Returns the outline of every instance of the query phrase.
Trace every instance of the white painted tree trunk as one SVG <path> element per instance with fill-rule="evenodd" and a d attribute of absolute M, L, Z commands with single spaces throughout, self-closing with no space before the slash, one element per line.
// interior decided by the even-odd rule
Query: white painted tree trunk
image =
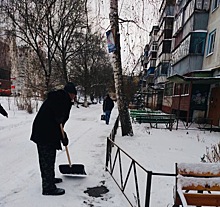
<path fill-rule="evenodd" d="M 116 94 L 117 98 L 117 102 L 119 113 L 121 125 L 122 132 L 122 136 L 133 136 L 133 131 L 130 119 L 128 108 L 128 106 L 126 102 L 126 98 L 123 89 L 123 84 L 122 67 L 121 63 L 120 42 L 119 28 L 118 19 L 118 0 L 110 0 L 110 14 L 109 16 L 110 20 L 111 28 L 114 33 L 116 47 L 116 51 L 113 52 L 113 65 Z"/>

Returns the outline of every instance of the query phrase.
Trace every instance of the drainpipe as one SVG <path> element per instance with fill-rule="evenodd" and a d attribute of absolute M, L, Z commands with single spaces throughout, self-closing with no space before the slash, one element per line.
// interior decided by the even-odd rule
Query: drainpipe
<path fill-rule="evenodd" d="M 176 131 L 178 129 L 179 117 L 180 113 L 180 109 L 181 97 L 181 86 L 179 83 L 178 88 L 178 95 L 179 93 L 178 101 L 178 105 L 177 116 L 177 120 Z"/>
<path fill-rule="evenodd" d="M 190 82 L 189 91 L 189 102 L 187 114 L 187 121 L 186 125 L 187 127 L 189 122 L 190 108 L 191 104 L 192 90 L 192 81 Z"/>

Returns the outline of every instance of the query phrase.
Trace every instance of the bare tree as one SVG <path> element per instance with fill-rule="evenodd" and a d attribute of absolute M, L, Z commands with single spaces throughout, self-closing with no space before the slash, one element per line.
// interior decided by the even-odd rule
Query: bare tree
<path fill-rule="evenodd" d="M 85 0 L 85 27 L 81 27 L 79 38 L 75 42 L 75 44 L 78 49 L 74 56 L 72 56 L 72 68 L 75 68 L 74 71 L 71 71 L 71 78 L 77 80 L 84 90 L 84 106 L 87 106 L 87 96 L 96 92 L 98 94 L 93 94 L 99 96 L 103 96 L 109 86 L 112 82 L 112 68 L 110 64 L 109 58 L 107 58 L 105 49 L 104 48 L 104 41 L 99 33 L 93 33 L 91 29 L 91 25 L 89 23 L 88 11 L 87 4 L 87 0 Z M 99 89 L 103 89 L 102 91 Z"/>
<path fill-rule="evenodd" d="M 115 39 L 115 43 L 116 49 L 113 53 L 113 62 L 114 76 L 116 92 L 117 100 L 118 107 L 121 125 L 122 131 L 122 136 L 126 136 L 128 135 L 133 136 L 133 131 L 130 119 L 128 108 L 128 104 L 126 103 L 126 99 L 123 86 L 123 82 L 122 69 L 121 61 L 120 42 L 119 29 L 118 4 L 118 0 L 110 0 L 110 14 L 109 16 L 110 20 L 111 28 L 114 33 Z"/>
<path fill-rule="evenodd" d="M 74 70 L 71 71 L 70 78 L 76 80 L 76 82 L 84 88 L 84 102 L 88 101 L 87 100 L 87 95 L 92 93 L 96 96 L 103 96 L 107 91 L 107 90 L 111 88 L 111 91 L 114 91 L 114 87 L 112 90 L 113 80 L 112 74 L 113 70 L 109 58 L 106 53 L 104 46 L 104 42 L 99 34 L 93 34 L 90 32 L 88 33 L 82 33 L 81 36 L 82 39 L 78 39 L 77 45 L 80 45 L 79 50 L 72 59 L 72 63 L 71 66 Z"/>
<path fill-rule="evenodd" d="M 55 56 L 55 61 L 60 72 L 65 81 L 66 82 L 70 81 L 70 76 L 72 67 L 70 67 L 70 62 L 74 56 L 75 56 L 79 53 L 81 49 L 81 45 L 77 44 L 78 40 L 82 41 L 81 35 L 84 33 L 87 27 L 86 14 L 86 9 L 87 1 L 83 0 L 77 1 L 68 0 L 64 1 L 60 1 L 60 4 L 57 8 L 57 13 L 56 11 L 57 18 L 56 22 L 57 26 L 56 28 L 52 27 L 52 36 L 55 41 L 56 47 L 57 45 L 57 50 Z M 83 44 L 86 44 L 85 39 Z"/>
<path fill-rule="evenodd" d="M 21 44 L 31 47 L 38 57 L 41 68 L 45 78 L 44 81 L 44 89 L 47 91 L 53 87 L 51 77 L 55 77 L 53 74 L 55 69 L 60 69 L 62 75 L 63 75 L 62 79 L 66 82 L 68 81 L 68 72 L 71 68 L 68 68 L 68 61 L 70 57 L 76 50 L 74 47 L 74 37 L 76 37 L 75 33 L 81 25 L 84 13 L 80 14 L 83 8 L 83 0 L 74 1 L 68 0 L 21 0 L 17 1 L 11 0 L 7 0 L 0 6 L 7 19 L 9 18 L 12 25 L 10 29 L 12 34 L 19 38 Z"/>

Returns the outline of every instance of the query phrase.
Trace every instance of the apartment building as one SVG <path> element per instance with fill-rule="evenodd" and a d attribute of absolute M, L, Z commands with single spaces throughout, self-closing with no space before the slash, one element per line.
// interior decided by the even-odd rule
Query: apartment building
<path fill-rule="evenodd" d="M 219 109 L 220 103 L 220 56 L 220 1 L 218 0 L 213 0 L 210 6 L 209 20 L 208 22 L 207 33 L 208 31 L 206 42 L 206 46 L 203 63 L 203 70 L 206 71 L 210 71 L 210 73 L 212 73 L 213 78 L 211 82 L 210 83 L 210 92 L 208 98 L 208 111 L 207 115 L 212 121 L 213 119 L 213 124 L 217 126 L 220 126 L 220 107 Z"/>
<path fill-rule="evenodd" d="M 160 84 L 164 85 L 163 84 L 167 81 L 167 77 L 168 71 L 170 67 L 171 55 L 171 48 L 172 36 L 173 28 L 174 12 L 175 0 L 164 0 L 161 5 L 159 12 L 161 14 L 159 18 L 159 30 L 157 34 L 158 41 L 158 47 L 156 64 L 154 80 L 155 84 L 159 85 Z"/>
<path fill-rule="evenodd" d="M 9 45 L 2 39 L 0 39 L 0 95 L 10 95 L 11 93 L 11 81 L 10 77 L 11 71 L 11 65 L 10 52 Z"/>
<path fill-rule="evenodd" d="M 143 65 L 144 71 L 142 77 L 142 91 L 144 92 L 145 106 L 150 108 L 155 109 L 157 108 L 157 105 L 155 97 L 155 91 L 153 87 L 152 87 L 154 84 L 154 74 L 156 66 L 157 55 L 158 45 L 157 39 L 157 35 L 159 31 L 159 27 L 157 26 L 153 26 L 151 31 L 149 35 L 150 37 L 149 45 L 148 43 L 145 47 L 143 61 Z M 143 87 L 143 83 L 144 85 L 146 87 Z"/>
<path fill-rule="evenodd" d="M 163 101 L 163 111 L 177 114 L 178 116 L 187 121 L 200 117 L 205 117 L 207 112 L 207 96 L 209 92 L 209 83 L 206 79 L 211 77 L 210 71 L 202 71 L 204 52 L 205 54 L 205 47 L 209 14 L 210 0 L 177 0 L 175 7 L 172 44 L 171 69 L 167 77 L 168 81 L 165 86 Z"/>
<path fill-rule="evenodd" d="M 163 93 L 165 82 L 167 82 L 167 77 L 169 70 L 171 67 L 171 50 L 172 36 L 173 30 L 174 12 L 175 0 L 163 0 L 159 10 L 160 15 L 159 20 L 159 30 L 157 34 L 158 49 L 157 54 L 156 66 L 154 74 L 154 85 L 153 87 L 155 92 L 154 94 L 154 98 L 156 106 L 157 107 L 154 108 L 162 110 Z"/>

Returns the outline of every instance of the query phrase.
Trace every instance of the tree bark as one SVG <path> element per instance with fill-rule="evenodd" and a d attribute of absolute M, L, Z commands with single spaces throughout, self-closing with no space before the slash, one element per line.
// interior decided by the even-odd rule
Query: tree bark
<path fill-rule="evenodd" d="M 128 108 L 126 101 L 126 98 L 123 89 L 123 85 L 122 66 L 121 62 L 120 43 L 119 25 L 118 18 L 118 0 L 110 0 L 110 13 L 109 17 L 110 19 L 111 29 L 112 29 L 115 41 L 116 49 L 113 53 L 113 69 L 115 84 L 116 93 L 118 109 L 119 111 L 120 123 L 121 121 L 122 136 L 133 136 L 133 132 L 132 125 L 130 119 Z"/>

